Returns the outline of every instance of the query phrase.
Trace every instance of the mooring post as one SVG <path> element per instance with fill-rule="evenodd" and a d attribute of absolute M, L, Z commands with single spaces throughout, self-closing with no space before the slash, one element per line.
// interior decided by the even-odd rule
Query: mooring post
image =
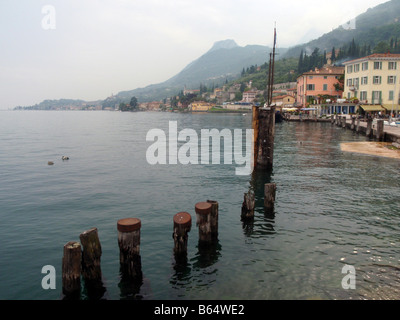
<path fill-rule="evenodd" d="M 371 137 L 372 133 L 372 124 L 373 120 L 370 118 L 368 118 L 367 121 L 366 135 L 369 139 Z"/>
<path fill-rule="evenodd" d="M 124 276 L 131 278 L 135 280 L 142 280 L 141 260 L 140 253 L 140 238 L 141 220 L 137 218 L 125 218 L 127 219 L 122 219 L 117 222 L 118 236 L 118 242 L 120 250 L 120 262 L 121 270 Z"/>
<path fill-rule="evenodd" d="M 342 117 L 342 127 L 345 128 L 346 128 L 346 123 L 347 119 L 345 115 Z"/>
<path fill-rule="evenodd" d="M 384 120 L 380 119 L 378 120 L 377 121 L 376 138 L 379 142 L 380 141 L 384 140 Z"/>
<path fill-rule="evenodd" d="M 269 210 L 274 208 L 275 201 L 276 195 L 276 184 L 274 183 L 267 183 L 269 184 L 265 184 L 264 191 L 264 208 Z"/>
<path fill-rule="evenodd" d="M 102 281 L 101 260 L 102 251 L 97 228 L 92 228 L 80 234 L 80 239 L 82 247 L 82 275 L 85 281 L 85 287 L 87 288 L 90 298 L 101 298 L 105 291 Z"/>
<path fill-rule="evenodd" d="M 212 240 L 211 229 L 211 220 L 210 222 L 211 214 L 211 210 L 212 206 L 210 203 L 206 202 L 200 202 L 195 205 L 196 218 L 197 222 L 196 223 L 199 229 L 199 241 L 202 242 L 211 242 Z"/>
<path fill-rule="evenodd" d="M 354 132 L 355 128 L 355 123 L 356 117 L 352 116 L 351 119 L 351 130 L 353 130 Z"/>
<path fill-rule="evenodd" d="M 82 254 L 81 249 L 81 245 L 79 242 L 71 241 L 64 245 L 62 264 L 62 292 L 65 296 L 65 299 L 79 299 L 80 296 L 81 284 L 80 278 L 81 274 L 81 260 Z"/>
<path fill-rule="evenodd" d="M 214 239 L 218 239 L 218 222 L 219 208 L 219 204 L 217 201 L 213 200 L 207 200 L 207 203 L 210 203 L 211 205 L 210 224 L 211 222 L 211 237 Z"/>
<path fill-rule="evenodd" d="M 254 192 L 250 191 L 249 192 L 244 194 L 244 200 L 242 205 L 241 214 L 241 220 L 243 221 L 248 220 L 254 218 L 255 201 L 255 197 Z"/>
<path fill-rule="evenodd" d="M 335 116 L 335 123 L 338 127 L 339 121 L 339 116 L 337 113 Z"/>
<path fill-rule="evenodd" d="M 258 134 L 256 144 L 256 150 L 257 154 L 256 159 L 255 168 L 265 169 L 268 170 L 272 170 L 273 166 L 274 143 L 275 129 L 275 108 L 273 107 L 258 108 Z"/>
<path fill-rule="evenodd" d="M 331 115 L 331 125 L 334 125 L 335 121 L 335 115 Z"/>
<path fill-rule="evenodd" d="M 191 215 L 186 212 L 180 212 L 175 215 L 173 219 L 174 224 L 173 228 L 174 250 L 175 255 L 186 255 L 187 253 L 188 234 L 191 229 L 192 222 Z"/>
<path fill-rule="evenodd" d="M 357 117 L 356 132 L 359 133 L 360 131 L 360 120 L 361 122 L 360 117 Z"/>

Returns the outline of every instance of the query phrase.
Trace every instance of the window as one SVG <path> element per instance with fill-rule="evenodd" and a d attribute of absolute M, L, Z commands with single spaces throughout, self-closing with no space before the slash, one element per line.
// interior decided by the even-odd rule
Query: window
<path fill-rule="evenodd" d="M 360 64 L 355 64 L 354 67 L 354 72 L 359 72 L 360 68 Z"/>
<path fill-rule="evenodd" d="M 388 84 L 395 84 L 396 82 L 396 76 L 388 76 Z"/>
<path fill-rule="evenodd" d="M 382 62 L 374 62 L 374 70 L 381 70 L 382 68 Z"/>
<path fill-rule="evenodd" d="M 363 64 L 362 62 L 362 71 L 364 71 L 368 70 L 368 62 L 364 62 Z"/>
<path fill-rule="evenodd" d="M 313 84 L 308 84 L 307 86 L 307 90 L 312 91 L 316 90 L 315 89 L 315 85 Z"/>
<path fill-rule="evenodd" d="M 326 76 L 324 76 L 325 81 L 328 77 Z"/>
<path fill-rule="evenodd" d="M 373 79 L 373 84 L 381 84 L 381 76 L 374 76 Z"/>
<path fill-rule="evenodd" d="M 329 85 L 325 84 L 323 86 L 323 91 L 328 91 L 328 86 Z"/>
<path fill-rule="evenodd" d="M 356 79 L 353 79 L 354 86 L 359 87 L 359 78 L 354 78 Z"/>
<path fill-rule="evenodd" d="M 382 93 L 381 91 L 372 91 L 372 103 L 375 104 L 379 104 L 381 103 Z"/>
<path fill-rule="evenodd" d="M 397 68 L 397 62 L 389 62 L 388 67 L 389 70 L 396 70 Z"/>
<path fill-rule="evenodd" d="M 349 79 L 348 78 L 347 83 L 348 86 L 352 86 L 353 84 L 353 79 Z"/>
<path fill-rule="evenodd" d="M 353 66 L 351 65 L 347 67 L 347 73 L 352 73 L 353 71 Z"/>
<path fill-rule="evenodd" d="M 367 91 L 361 91 L 360 94 L 360 100 L 362 100 L 366 101 L 367 99 Z"/>
<path fill-rule="evenodd" d="M 394 91 L 389 91 L 389 101 L 393 101 L 394 99 Z"/>
<path fill-rule="evenodd" d="M 368 83 L 368 77 L 362 77 L 361 80 L 361 85 L 367 85 Z"/>

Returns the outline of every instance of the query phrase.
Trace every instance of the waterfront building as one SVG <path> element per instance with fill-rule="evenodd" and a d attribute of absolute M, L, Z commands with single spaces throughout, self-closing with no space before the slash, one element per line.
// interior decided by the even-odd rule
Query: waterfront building
<path fill-rule="evenodd" d="M 287 108 L 293 108 L 296 101 L 294 97 L 290 95 L 280 95 L 282 96 L 277 96 L 272 98 L 272 104 L 276 106 L 278 109 Z"/>
<path fill-rule="evenodd" d="M 337 90 L 335 86 L 339 81 L 340 77 L 344 75 L 344 67 L 329 66 L 325 66 L 320 69 L 316 68 L 313 70 L 304 73 L 297 78 L 297 98 L 296 102 L 298 107 L 306 107 L 311 104 L 316 104 L 320 102 L 323 96 L 328 96 L 334 99 L 341 99 L 343 92 Z"/>
<path fill-rule="evenodd" d="M 243 102 L 250 103 L 254 102 L 255 99 L 258 92 L 257 90 L 251 90 L 243 92 Z"/>
<path fill-rule="evenodd" d="M 374 54 L 345 62 L 345 82 L 343 98 L 348 99 L 357 99 L 364 111 L 390 111 L 399 112 L 400 94 L 400 54 L 394 54 L 386 53 L 384 54 Z"/>

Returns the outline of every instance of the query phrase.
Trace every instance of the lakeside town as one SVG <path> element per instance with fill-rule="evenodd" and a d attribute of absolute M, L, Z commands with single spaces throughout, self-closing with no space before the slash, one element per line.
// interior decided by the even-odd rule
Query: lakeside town
<path fill-rule="evenodd" d="M 315 117 L 324 117 L 336 114 L 348 115 L 353 114 L 368 114 L 373 116 L 390 117 L 395 118 L 399 116 L 400 91 L 400 54 L 384 53 L 377 53 L 344 62 L 340 67 L 331 62 L 331 54 L 327 54 L 327 63 L 322 67 L 307 71 L 298 76 L 296 82 L 277 83 L 273 87 L 272 104 L 276 106 L 276 110 L 283 113 L 296 114 L 304 113 L 311 114 Z M 50 110 L 98 110 L 123 111 L 132 107 L 137 111 L 192 112 L 251 112 L 253 105 L 259 105 L 264 103 L 265 89 L 256 88 L 251 80 L 245 83 L 235 82 L 218 87 L 211 90 L 183 88 L 179 96 L 168 98 L 158 101 L 144 102 L 138 103 L 134 96 L 134 103 L 126 104 L 122 103 L 106 106 L 100 102 L 87 102 L 50 108 Z M 106 98 L 112 100 L 113 96 Z"/>

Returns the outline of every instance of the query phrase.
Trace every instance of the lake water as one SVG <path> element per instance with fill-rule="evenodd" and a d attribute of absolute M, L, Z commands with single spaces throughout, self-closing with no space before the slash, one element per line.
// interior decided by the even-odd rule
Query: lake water
<path fill-rule="evenodd" d="M 165 165 L 151 166 L 146 160 L 146 151 L 152 143 L 146 141 L 146 133 L 154 127 L 168 131 L 169 121 L 177 121 L 179 129 L 251 129 L 251 116 L 233 115 L 151 113 L 6 111 L 0 114 L 0 299 L 56 300 L 61 298 L 61 265 L 64 243 L 78 241 L 80 233 L 93 227 L 97 227 L 102 248 L 101 266 L 108 299 L 116 300 L 127 298 L 120 285 L 119 256 L 116 224 L 120 218 L 133 217 L 142 219 L 141 246 L 142 269 L 145 280 L 143 287 L 146 299 L 258 299 L 398 299 L 400 291 L 399 247 L 400 233 L 400 206 L 399 202 L 400 162 L 396 160 L 341 152 L 340 142 L 365 141 L 365 137 L 327 123 L 283 123 L 276 126 L 274 168 L 271 174 L 255 173 L 250 176 L 235 176 L 236 165 Z M 215 246 L 205 251 L 199 249 L 194 204 L 208 199 L 219 201 L 219 239 Z M 187 265 L 176 264 L 173 254 L 172 219 L 176 212 L 187 211 L 192 215 L 193 225 L 189 236 Z M 243 194 L 253 187 L 256 192 L 256 210 L 254 222 L 244 224 L 240 218 Z M 274 213 L 265 213 L 263 207 L 263 185 L 267 182 L 277 183 L 277 196 Z M 56 270 L 56 290 L 44 290 L 40 284 L 44 275 L 40 272 L 44 265 L 53 265 Z M 342 269 L 346 264 L 355 267 L 356 288 L 347 290 L 342 287 Z M 63 155 L 70 156 L 70 161 L 61 161 Z M 54 161 L 54 166 L 48 166 L 47 161 Z"/>

